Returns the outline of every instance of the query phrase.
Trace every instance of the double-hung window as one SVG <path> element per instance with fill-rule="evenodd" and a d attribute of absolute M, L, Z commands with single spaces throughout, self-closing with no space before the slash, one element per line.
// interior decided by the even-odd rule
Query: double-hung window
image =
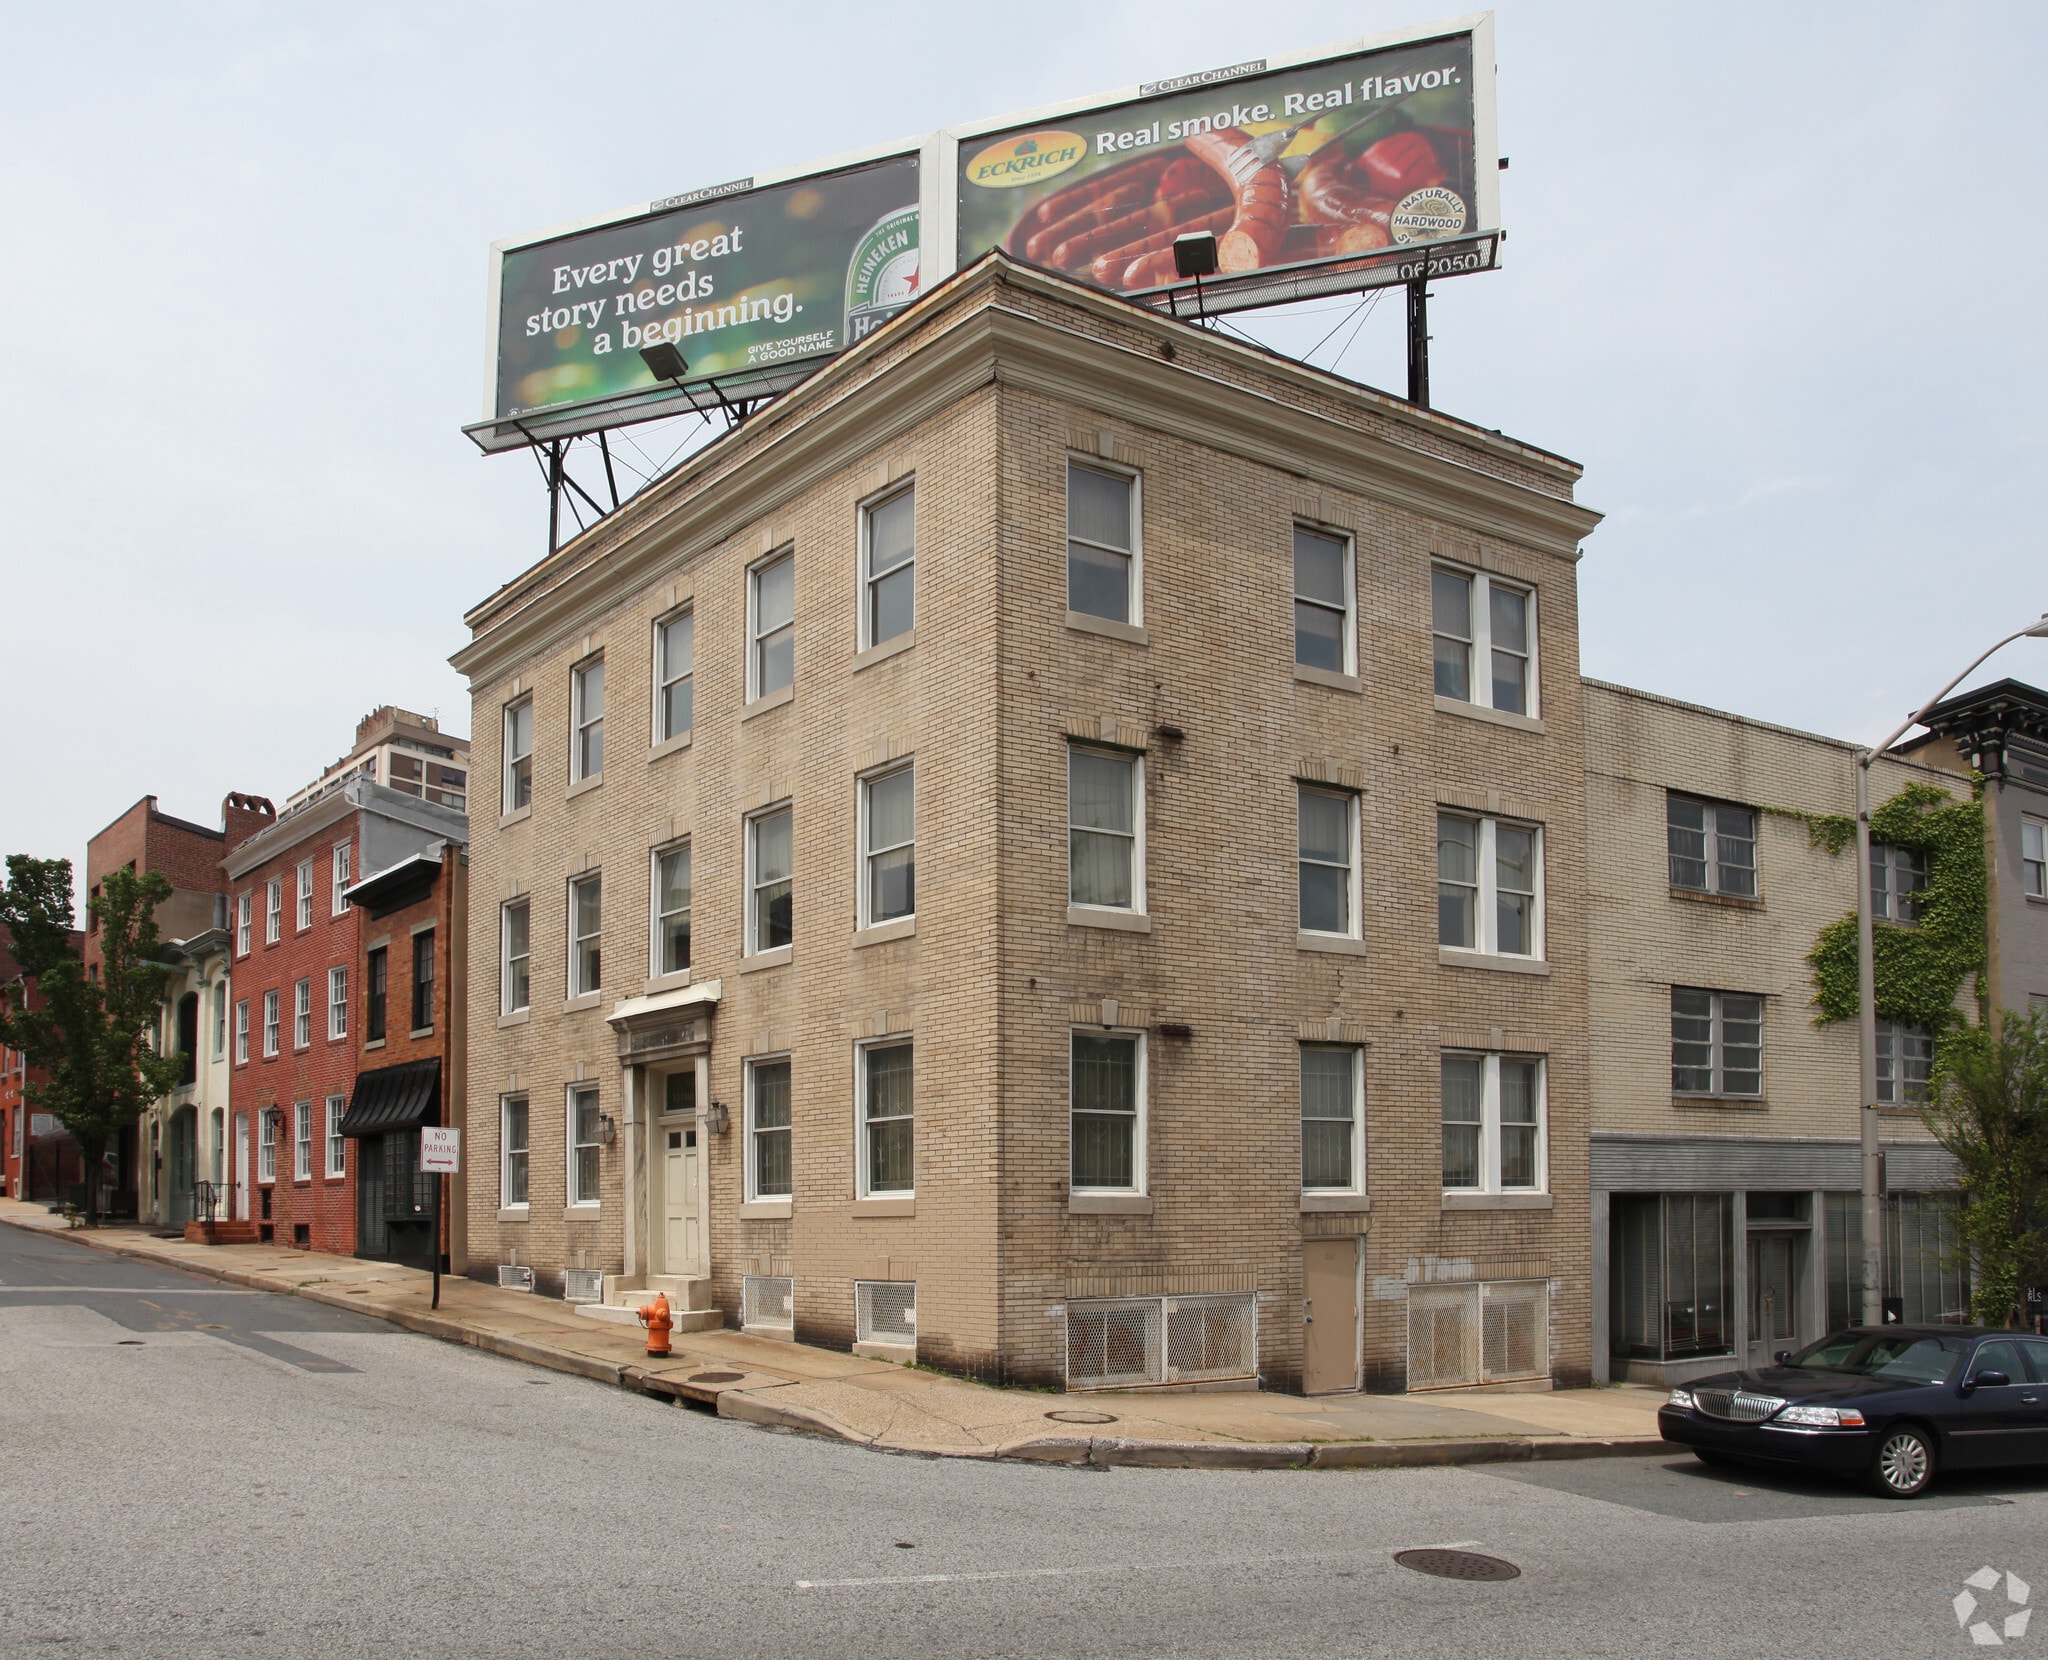
<path fill-rule="evenodd" d="M 314 909 L 313 886 L 314 865 L 312 860 L 305 860 L 298 865 L 295 873 L 296 927 L 297 931 L 305 931 L 312 926 Z"/>
<path fill-rule="evenodd" d="M 388 985 L 388 947 L 379 947 L 367 952 L 365 985 L 366 1005 L 364 1028 L 365 1042 L 382 1043 L 387 1035 Z"/>
<path fill-rule="evenodd" d="M 1670 884 L 1674 888 L 1753 900 L 1757 895 L 1756 842 L 1756 813 L 1748 808 L 1671 793 L 1667 797 L 1667 838 Z"/>
<path fill-rule="evenodd" d="M 532 763 L 534 728 L 533 699 L 529 696 L 505 706 L 503 720 L 502 773 L 502 812 L 509 813 L 529 807 L 532 800 Z"/>
<path fill-rule="evenodd" d="M 347 841 L 336 843 L 332 851 L 332 879 L 331 912 L 335 917 L 346 913 L 348 903 L 346 893 L 351 881 L 352 869 L 352 844 Z"/>
<path fill-rule="evenodd" d="M 341 1179 L 345 1174 L 345 1156 L 346 1142 L 340 1128 L 346 1112 L 347 1098 L 341 1094 L 331 1094 L 325 1098 L 325 1176 L 329 1179 Z"/>
<path fill-rule="evenodd" d="M 685 609 L 655 623 L 655 740 L 657 744 L 689 734 L 693 726 L 694 650 L 694 611 Z"/>
<path fill-rule="evenodd" d="M 411 1030 L 416 1031 L 431 1030 L 435 1023 L 435 930 L 427 929 L 412 935 L 412 991 Z"/>
<path fill-rule="evenodd" d="M 263 1019 L 262 1052 L 265 1057 L 274 1057 L 280 1053 L 280 992 L 273 988 L 263 994 L 262 1007 Z"/>
<path fill-rule="evenodd" d="M 794 552 L 789 550 L 756 567 L 749 574 L 749 660 L 750 702 L 792 686 L 794 662 Z"/>
<path fill-rule="evenodd" d="M 505 1208 L 524 1208 L 528 1206 L 529 1142 L 529 1105 L 525 1096 L 509 1096 L 501 1099 L 501 1206 Z"/>
<path fill-rule="evenodd" d="M 313 1138 L 311 1101 L 298 1101 L 293 1105 L 294 1135 L 294 1180 L 309 1181 L 312 1177 Z"/>
<path fill-rule="evenodd" d="M 915 766 L 905 765 L 861 781 L 863 867 L 862 896 L 864 927 L 912 916 L 915 910 Z"/>
<path fill-rule="evenodd" d="M 267 1184 L 276 1180 L 276 1168 L 278 1125 L 281 1114 L 278 1108 L 268 1107 L 258 1111 L 258 1180 Z"/>
<path fill-rule="evenodd" d="M 1071 1033 L 1070 1068 L 1070 1185 L 1075 1192 L 1143 1192 L 1145 1171 L 1144 1046 L 1141 1034 L 1074 1029 Z"/>
<path fill-rule="evenodd" d="M 1353 937 L 1358 936 L 1357 805 L 1354 795 L 1300 784 L 1298 788 L 1298 887 L 1300 931 L 1308 933 Z"/>
<path fill-rule="evenodd" d="M 237 1065 L 249 1061 L 250 1018 L 250 1005 L 247 999 L 235 1002 L 234 1029 L 234 1060 Z"/>
<path fill-rule="evenodd" d="M 915 490 L 911 486 L 863 509 L 862 522 L 864 596 L 862 610 L 862 648 L 876 646 L 907 633 L 914 627 L 915 517 Z"/>
<path fill-rule="evenodd" d="M 1296 525 L 1293 537 L 1295 663 L 1300 666 L 1336 673 L 1355 673 L 1355 628 L 1350 544 L 1349 540 Z"/>
<path fill-rule="evenodd" d="M 861 1196 L 904 1197 L 914 1192 L 913 1046 L 908 1042 L 892 1041 L 862 1047 L 859 1056 L 861 1135 Z"/>
<path fill-rule="evenodd" d="M 1763 997 L 1752 995 L 1673 986 L 1671 994 L 1672 1088 L 1677 1095 L 1761 1098 L 1762 1094 Z"/>
<path fill-rule="evenodd" d="M 282 877 L 272 877 L 266 883 L 266 943 L 276 943 L 281 939 L 283 883 Z"/>
<path fill-rule="evenodd" d="M 213 1006 L 213 1029 L 212 1058 L 217 1061 L 226 1057 L 228 989 L 225 983 L 214 985 L 212 996 Z"/>
<path fill-rule="evenodd" d="M 1542 1190 L 1545 1184 L 1545 1065 L 1541 1058 L 1498 1054 L 1445 1052 L 1441 1058 L 1442 1182 L 1446 1192 L 1489 1193 Z"/>
<path fill-rule="evenodd" d="M 1532 591 L 1487 574 L 1436 566 L 1431 571 L 1434 689 L 1438 697 L 1530 717 L 1536 715 L 1535 596 Z"/>
<path fill-rule="evenodd" d="M 1439 946 L 1502 955 L 1532 957 L 1542 956 L 1541 881 L 1541 832 L 1535 827 L 1451 813 L 1438 813 Z"/>
<path fill-rule="evenodd" d="M 573 668 L 571 678 L 571 783 L 601 775 L 604 764 L 605 664 L 604 656 L 600 654 Z"/>
<path fill-rule="evenodd" d="M 747 878 L 749 893 L 746 924 L 746 951 L 753 955 L 793 944 L 793 810 L 786 805 L 751 817 L 747 822 Z"/>
<path fill-rule="evenodd" d="M 578 1086 L 570 1089 L 568 1099 L 567 1203 L 572 1206 L 596 1207 L 599 1203 L 600 1159 L 602 1123 L 598 1088 Z"/>
<path fill-rule="evenodd" d="M 327 1030 L 329 1039 L 340 1039 L 348 1034 L 348 969 L 337 966 L 328 970 L 328 1009 Z"/>
<path fill-rule="evenodd" d="M 247 956 L 252 948 L 252 893 L 244 892 L 237 897 L 236 952 L 238 956 Z"/>
<path fill-rule="evenodd" d="M 602 873 L 592 873 L 573 879 L 569 884 L 569 997 L 574 998 L 597 993 L 602 988 L 601 959 L 602 920 Z"/>
<path fill-rule="evenodd" d="M 1874 917 L 1902 924 L 1918 923 L 1920 911 L 1919 896 L 1927 885 L 1928 867 L 1926 853 L 1895 845 L 1873 842 L 1870 848 L 1872 911 Z"/>
<path fill-rule="evenodd" d="M 2022 891 L 2026 896 L 2036 898 L 2048 897 L 2048 823 L 2023 817 L 2021 827 L 2021 857 Z"/>
<path fill-rule="evenodd" d="M 1919 1105 L 1929 1100 L 1932 1047 L 1931 1035 L 1921 1028 L 1880 1019 L 1876 1024 L 1876 1100 L 1883 1104 Z"/>
<path fill-rule="evenodd" d="M 1072 461 L 1068 468 L 1068 611 L 1135 626 L 1141 622 L 1141 562 L 1139 536 L 1138 482 L 1134 476 Z"/>
<path fill-rule="evenodd" d="M 751 1200 L 786 1198 L 793 1196 L 792 1165 L 791 1062 L 784 1058 L 750 1060 L 747 1064 L 747 1142 L 746 1197 Z"/>
<path fill-rule="evenodd" d="M 690 844 L 687 840 L 670 847 L 654 850 L 652 857 L 652 949 L 651 974 L 656 977 L 686 972 L 691 966 L 692 873 Z"/>
<path fill-rule="evenodd" d="M 530 899 L 522 898 L 503 905 L 501 913 L 501 1014 L 511 1014 L 527 1009 L 530 1003 Z"/>
<path fill-rule="evenodd" d="M 294 1049 L 304 1049 L 310 1047 L 312 1040 L 312 982 L 310 978 L 301 978 L 294 984 Z"/>
<path fill-rule="evenodd" d="M 1073 746 L 1069 750 L 1070 904 L 1128 911 L 1144 910 L 1142 759 L 1132 755 Z"/>
<path fill-rule="evenodd" d="M 1354 1046 L 1303 1044 L 1299 1056 L 1302 1182 L 1304 1192 L 1359 1192 L 1363 1190 L 1362 1127 L 1362 1051 Z"/>

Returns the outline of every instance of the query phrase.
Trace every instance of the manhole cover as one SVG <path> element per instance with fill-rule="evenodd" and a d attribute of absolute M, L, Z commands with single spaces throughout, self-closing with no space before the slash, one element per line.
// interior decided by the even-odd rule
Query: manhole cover
<path fill-rule="evenodd" d="M 703 1384 L 721 1384 L 739 1381 L 746 1375 L 742 1372 L 725 1370 L 713 1370 L 690 1375 L 688 1382 Z"/>
<path fill-rule="evenodd" d="M 133 1339 L 117 1340 L 118 1344 L 125 1346 L 143 1346 L 145 1340 Z"/>
<path fill-rule="evenodd" d="M 1395 1553 L 1394 1561 L 1412 1570 L 1434 1576 L 1467 1581 L 1504 1581 L 1519 1577 L 1520 1571 L 1514 1564 L 1498 1558 L 1466 1550 L 1437 1548 L 1407 1550 Z"/>
<path fill-rule="evenodd" d="M 1066 1423 L 1096 1425 L 1118 1422 L 1117 1416 L 1103 1412 L 1082 1410 L 1055 1410 L 1046 1412 L 1044 1416 L 1049 1419 Z"/>

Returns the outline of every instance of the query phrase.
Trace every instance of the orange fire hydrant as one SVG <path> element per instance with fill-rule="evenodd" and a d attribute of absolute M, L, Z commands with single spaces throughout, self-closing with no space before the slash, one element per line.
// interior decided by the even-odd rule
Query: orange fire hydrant
<path fill-rule="evenodd" d="M 646 1353 L 650 1356 L 668 1356 L 671 1352 L 669 1335 L 673 1328 L 673 1320 L 665 1293 L 658 1293 L 653 1300 L 636 1311 L 639 1320 L 647 1330 Z"/>

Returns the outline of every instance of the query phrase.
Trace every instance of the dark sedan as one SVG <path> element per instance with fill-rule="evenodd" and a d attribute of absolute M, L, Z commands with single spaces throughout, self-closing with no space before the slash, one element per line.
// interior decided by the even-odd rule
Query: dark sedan
<path fill-rule="evenodd" d="M 1913 1498 L 1925 1490 L 1938 1469 L 2048 1466 L 2048 1339 L 1982 1328 L 1885 1326 L 1842 1331 L 1796 1353 L 1781 1350 L 1773 1367 L 1719 1374 L 1676 1387 L 1658 1417 L 1664 1439 L 1687 1446 L 1704 1462 L 1769 1462 L 1858 1477 L 1882 1497 Z"/>

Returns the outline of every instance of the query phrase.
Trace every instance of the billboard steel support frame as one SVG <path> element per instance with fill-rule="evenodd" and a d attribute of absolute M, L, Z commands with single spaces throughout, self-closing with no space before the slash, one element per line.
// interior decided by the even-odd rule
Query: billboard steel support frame
<path fill-rule="evenodd" d="M 1427 278 L 1412 281 L 1407 284 L 1407 347 L 1408 401 L 1422 408 L 1430 408 L 1429 365 L 1429 340 L 1427 308 Z"/>

